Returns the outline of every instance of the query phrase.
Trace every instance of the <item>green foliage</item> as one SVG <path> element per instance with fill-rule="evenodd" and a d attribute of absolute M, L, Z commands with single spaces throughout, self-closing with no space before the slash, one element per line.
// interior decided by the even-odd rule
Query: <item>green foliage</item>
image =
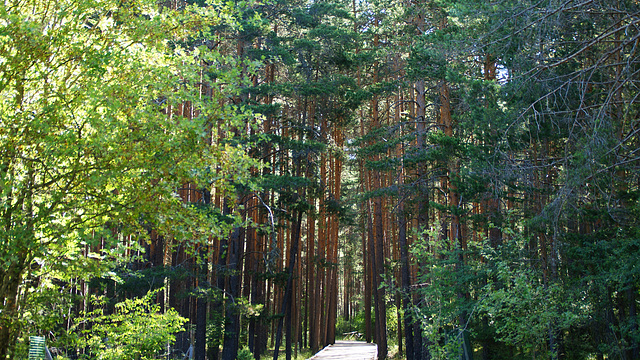
<path fill-rule="evenodd" d="M 237 358 L 239 360 L 254 360 L 254 358 L 253 354 L 248 347 L 249 346 L 244 346 L 238 351 Z"/>
<path fill-rule="evenodd" d="M 89 358 L 112 359 L 133 359 L 140 360 L 156 358 L 167 346 L 175 341 L 175 334 L 183 329 L 183 324 L 188 320 L 180 317 L 174 309 L 168 309 L 162 314 L 159 304 L 155 304 L 155 296 L 159 290 L 148 292 L 144 297 L 128 299 L 115 305 L 113 314 L 106 314 L 104 307 L 104 298 L 94 296 L 92 303 L 97 309 L 85 314 L 77 320 L 77 327 L 80 334 L 78 345 L 89 349 L 90 353 Z"/>
<path fill-rule="evenodd" d="M 423 264 L 423 270 L 419 281 L 430 285 L 420 288 L 419 293 L 423 302 L 411 309 L 410 315 L 420 324 L 429 343 L 430 352 L 435 359 L 446 359 L 460 355 L 463 338 L 469 336 L 467 329 L 468 324 L 461 324 L 459 319 L 468 318 L 470 322 L 475 314 L 475 301 L 465 296 L 465 292 L 479 290 L 478 275 L 468 264 L 462 263 L 460 259 L 465 255 L 461 249 L 453 248 L 444 240 L 439 237 L 440 228 L 433 228 L 425 232 L 424 240 L 417 244 L 412 250 L 418 261 Z M 476 253 L 481 249 L 474 249 L 468 255 Z"/>
<path fill-rule="evenodd" d="M 531 239 L 508 228 L 500 229 L 510 239 L 496 248 L 487 241 L 465 250 L 453 249 L 437 237 L 440 232 L 437 228 L 427 232 L 426 238 L 431 240 L 417 244 L 413 251 L 423 270 L 420 281 L 429 285 L 418 290 L 422 301 L 411 309 L 411 315 L 420 322 L 430 342 L 431 355 L 437 358 L 449 358 L 459 351 L 461 338 L 468 335 L 471 342 L 479 345 L 491 340 L 496 359 L 501 352 L 500 358 L 527 358 L 533 354 L 549 360 L 554 356 L 549 346 L 550 334 L 575 350 L 572 357 L 577 359 L 595 351 L 603 351 L 616 354 L 624 351 L 631 345 L 621 340 L 612 340 L 606 348 L 595 349 L 588 329 L 607 307 L 607 299 L 601 298 L 611 287 L 623 292 L 637 282 L 637 272 L 633 266 L 625 266 L 638 256 L 638 236 L 629 233 L 613 236 L 606 242 L 572 244 L 574 237 L 568 243 L 564 256 L 578 263 L 567 269 L 574 276 L 565 278 L 564 282 L 550 280 L 540 268 L 532 267 L 528 249 Z M 619 327 L 603 330 L 619 332 L 623 337 L 634 338 L 637 316 L 620 321 Z M 464 313 L 467 324 L 459 324 L 460 315 Z"/>
<path fill-rule="evenodd" d="M 398 309 L 395 305 L 391 305 L 386 308 L 387 312 L 386 316 L 387 320 L 387 326 L 388 338 L 393 341 L 398 341 L 398 331 L 399 321 L 402 322 L 403 317 L 403 313 L 402 309 Z"/>
<path fill-rule="evenodd" d="M 572 297 L 559 283 L 546 283 L 539 281 L 543 277 L 539 270 L 532 269 L 526 261 L 522 261 L 521 255 L 525 248 L 525 239 L 517 235 L 513 240 L 505 244 L 496 252 L 487 246 L 485 255 L 492 265 L 487 274 L 487 284 L 482 288 L 478 308 L 478 315 L 486 317 L 494 330 L 496 340 L 521 348 L 524 353 L 534 353 L 547 350 L 545 344 L 548 340 L 549 332 L 554 331 L 562 332 L 588 319 L 583 302 Z"/>
<path fill-rule="evenodd" d="M 43 335 L 48 335 L 47 342 L 47 346 L 51 347 L 62 348 L 69 346 L 75 339 L 74 334 L 67 332 L 65 327 L 60 324 L 65 324 L 70 321 L 69 316 L 75 304 L 81 297 L 73 294 L 68 287 L 64 286 L 60 283 L 53 283 L 42 282 L 29 296 L 25 305 L 26 310 L 22 313 L 20 318 L 24 334 L 32 335 L 36 334 Z M 20 349 L 20 345 L 24 343 L 27 339 L 20 339 L 18 353 L 23 353 L 25 349 Z"/>
<path fill-rule="evenodd" d="M 207 321 L 206 330 L 206 334 L 208 353 L 211 358 L 211 353 L 217 353 L 220 349 L 224 332 L 224 313 L 214 311 L 210 315 L 209 319 Z"/>
<path fill-rule="evenodd" d="M 365 317 L 364 310 L 363 310 L 356 313 L 354 317 L 351 317 L 348 321 L 342 317 L 338 317 L 336 327 L 336 335 L 341 337 L 346 333 L 350 333 L 355 332 L 361 336 L 363 336 L 365 332 Z M 349 336 L 347 339 L 351 339 Z M 373 325 L 373 318 L 372 323 Z"/>
<path fill-rule="evenodd" d="M 128 246 L 138 251 L 153 227 L 159 234 L 196 242 L 206 242 L 211 235 L 225 233 L 239 217 L 228 222 L 194 207 L 185 206 L 175 190 L 188 181 L 201 189 L 214 186 L 231 193 L 237 184 L 250 183 L 250 169 L 261 166 L 246 154 L 250 143 L 230 142 L 210 144 L 210 139 L 233 134 L 230 129 L 250 123 L 257 118 L 240 107 L 224 105 L 218 100 L 235 94 L 242 84 L 237 61 L 205 46 L 196 46 L 185 39 L 203 37 L 213 25 L 233 24 L 233 10 L 220 2 L 205 7 L 189 6 L 181 10 L 161 9 L 156 1 L 138 0 L 133 7 L 123 7 L 120 1 L 63 1 L 29 0 L 0 5 L 0 214 L 3 220 L 0 235 L 0 330 L 0 348 L 11 348 L 21 327 L 18 307 L 25 322 L 33 322 L 44 310 L 28 298 L 41 299 L 44 293 L 36 288 L 40 280 L 47 291 L 77 278 L 87 280 L 107 272 L 126 252 Z M 201 97 L 203 60 L 216 72 L 207 74 L 229 85 L 213 92 L 213 97 Z M 175 111 L 187 101 L 194 110 L 191 115 Z M 246 62 L 241 66 L 250 72 L 258 63 Z"/>

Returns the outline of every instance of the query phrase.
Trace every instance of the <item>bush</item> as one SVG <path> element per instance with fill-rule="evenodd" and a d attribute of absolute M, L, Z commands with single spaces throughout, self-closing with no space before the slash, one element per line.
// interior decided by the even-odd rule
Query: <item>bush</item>
<path fill-rule="evenodd" d="M 237 360 L 254 360 L 254 357 L 252 353 L 248 347 L 247 346 L 243 346 L 238 352 L 237 356 Z"/>
<path fill-rule="evenodd" d="M 103 307 L 89 313 L 84 317 L 76 320 L 77 324 L 89 323 L 88 330 L 80 331 L 79 347 L 88 347 L 92 358 L 98 358 L 108 360 L 128 360 L 132 359 L 143 360 L 152 359 L 169 344 L 175 341 L 175 333 L 182 330 L 182 326 L 187 320 L 179 315 L 175 310 L 169 309 L 164 313 L 160 313 L 160 306 L 152 301 L 158 290 L 147 293 L 143 298 L 129 299 L 115 305 L 115 310 L 113 314 L 105 315 Z M 93 302 L 99 306 L 104 305 L 104 298 L 96 297 Z"/>

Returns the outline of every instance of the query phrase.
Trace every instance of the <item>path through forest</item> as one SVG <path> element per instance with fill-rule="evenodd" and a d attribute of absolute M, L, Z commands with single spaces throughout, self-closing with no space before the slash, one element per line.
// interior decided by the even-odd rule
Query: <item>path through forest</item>
<path fill-rule="evenodd" d="M 360 341 L 336 341 L 334 345 L 329 345 L 309 359 L 310 360 L 367 360 L 375 359 L 377 352 L 377 345 Z"/>

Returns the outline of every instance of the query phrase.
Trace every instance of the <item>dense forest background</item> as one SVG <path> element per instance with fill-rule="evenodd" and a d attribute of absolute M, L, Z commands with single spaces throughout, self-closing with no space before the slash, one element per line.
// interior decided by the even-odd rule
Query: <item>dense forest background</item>
<path fill-rule="evenodd" d="M 378 344 L 378 359 L 639 359 L 640 241 L 640 52 L 640 3 L 635 0 L 547 0 L 301 1 L 9 0 L 0 4 L 0 359 L 24 358 L 42 348 L 32 336 L 43 336 L 53 357 L 61 359 L 238 359 L 291 357 L 316 351 L 346 335 Z"/>

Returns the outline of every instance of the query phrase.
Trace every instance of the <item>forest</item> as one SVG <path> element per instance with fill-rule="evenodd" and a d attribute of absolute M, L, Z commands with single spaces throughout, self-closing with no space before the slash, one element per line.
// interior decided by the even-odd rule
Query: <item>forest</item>
<path fill-rule="evenodd" d="M 0 7 L 0 359 L 303 359 L 341 338 L 377 343 L 377 359 L 484 359 L 640 359 L 640 48 L 640 1 L 630 0 L 4 0 Z"/>

